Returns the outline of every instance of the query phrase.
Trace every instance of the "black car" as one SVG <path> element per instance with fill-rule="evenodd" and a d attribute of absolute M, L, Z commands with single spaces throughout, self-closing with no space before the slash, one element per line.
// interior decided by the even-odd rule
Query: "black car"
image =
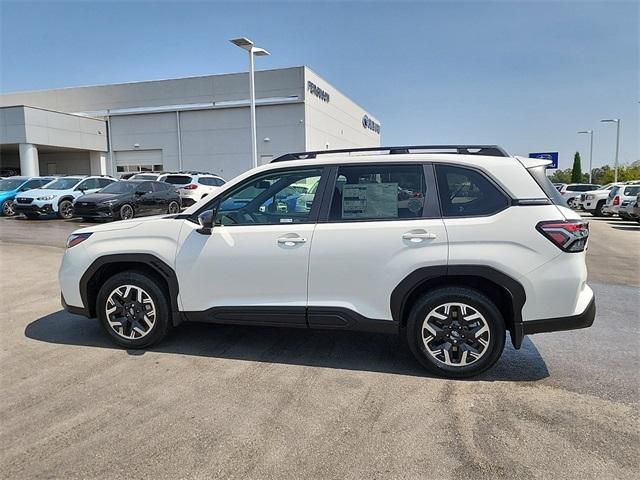
<path fill-rule="evenodd" d="M 109 185 L 98 192 L 81 196 L 74 203 L 74 214 L 87 219 L 128 219 L 138 216 L 162 214 L 166 213 L 173 214 L 179 213 L 181 206 L 180 196 L 170 185 L 163 182 L 149 181 L 118 181 Z"/>

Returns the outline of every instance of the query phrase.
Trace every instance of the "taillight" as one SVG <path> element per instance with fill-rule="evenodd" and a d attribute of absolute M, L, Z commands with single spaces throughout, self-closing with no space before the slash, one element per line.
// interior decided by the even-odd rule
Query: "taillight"
<path fill-rule="evenodd" d="M 195 184 L 190 184 L 180 188 L 189 190 L 193 190 L 199 187 Z"/>
<path fill-rule="evenodd" d="M 613 200 L 613 205 L 615 206 L 620 204 L 620 198 L 619 196 L 615 196 Z"/>
<path fill-rule="evenodd" d="M 588 222 L 581 220 L 566 220 L 564 221 L 546 221 L 540 222 L 536 225 L 536 229 L 562 250 L 568 252 L 583 252 L 586 246 L 589 234 L 589 229 Z"/>

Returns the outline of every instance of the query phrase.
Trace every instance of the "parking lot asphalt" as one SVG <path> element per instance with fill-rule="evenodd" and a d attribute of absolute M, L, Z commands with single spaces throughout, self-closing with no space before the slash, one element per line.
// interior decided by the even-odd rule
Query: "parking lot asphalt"
<path fill-rule="evenodd" d="M 638 416 L 640 271 L 639 266 L 640 224 L 611 219 L 592 219 L 588 261 L 590 282 L 597 294 L 597 319 L 590 329 L 530 336 L 519 352 L 508 346 L 497 366 L 483 376 L 467 381 L 452 381 L 428 376 L 417 364 L 398 338 L 375 334 L 184 324 L 162 344 L 148 351 L 128 351 L 113 347 L 96 322 L 61 311 L 56 273 L 67 233 L 83 225 L 77 221 L 32 221 L 2 218 L 0 222 L 1 309 L 0 442 L 0 478 L 457 478 L 635 478 L 640 467 L 640 420 Z"/>

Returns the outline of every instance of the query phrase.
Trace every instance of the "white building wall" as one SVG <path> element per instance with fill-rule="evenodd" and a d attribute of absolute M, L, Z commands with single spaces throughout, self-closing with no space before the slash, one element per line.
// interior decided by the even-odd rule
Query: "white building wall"
<path fill-rule="evenodd" d="M 363 116 L 367 116 L 379 124 L 378 120 L 369 113 L 340 92 L 310 69 L 305 68 L 305 111 L 306 137 L 306 150 L 338 149 L 343 148 L 380 146 L 380 134 L 363 126 Z M 310 88 L 309 82 L 328 94 L 328 101 L 322 100 L 327 96 L 314 94 Z"/>

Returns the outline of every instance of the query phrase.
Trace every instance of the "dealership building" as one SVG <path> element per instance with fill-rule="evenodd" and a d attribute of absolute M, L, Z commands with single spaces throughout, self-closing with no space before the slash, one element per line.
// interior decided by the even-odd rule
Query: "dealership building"
<path fill-rule="evenodd" d="M 172 171 L 191 170 L 215 173 L 229 179 L 252 167 L 251 149 L 248 72 L 161 80 L 0 94 L 0 170 L 19 169 L 22 175 L 67 174 L 97 174 L 118 176 L 126 172 L 157 170 Z M 283 153 L 380 145 L 380 121 L 306 66 L 255 72 L 258 164 L 265 164 Z"/>

